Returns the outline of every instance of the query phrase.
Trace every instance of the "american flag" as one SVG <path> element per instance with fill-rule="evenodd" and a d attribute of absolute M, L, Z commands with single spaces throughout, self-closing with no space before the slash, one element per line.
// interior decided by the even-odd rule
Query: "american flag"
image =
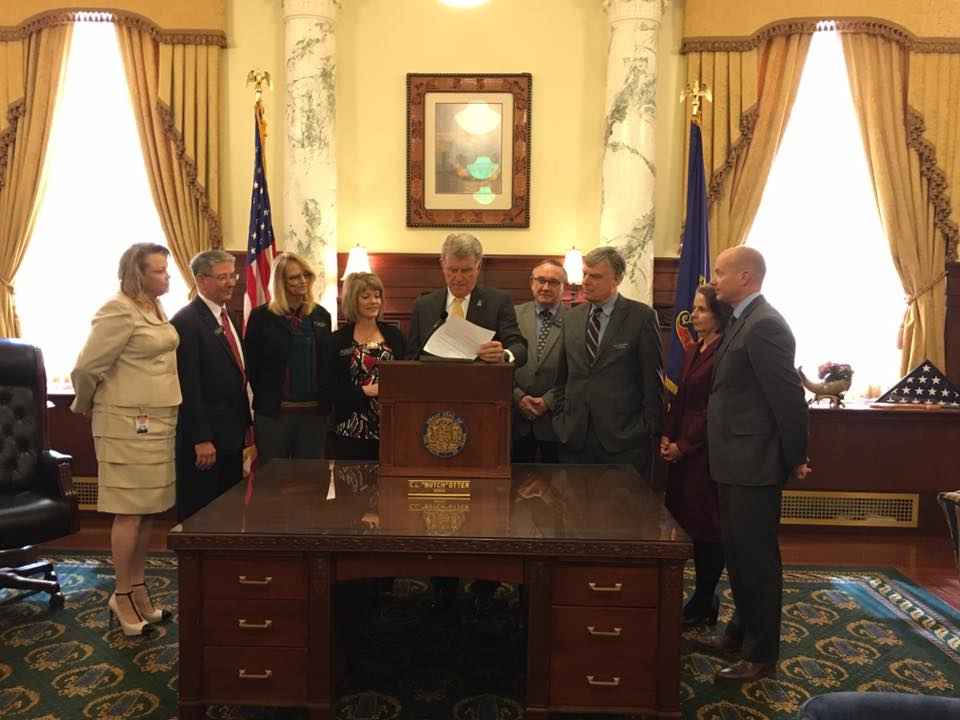
<path fill-rule="evenodd" d="M 271 265 L 277 253 L 275 243 L 263 153 L 264 138 L 266 134 L 262 105 L 258 100 L 255 106 L 255 157 L 248 240 L 248 251 L 245 278 L 246 293 L 245 291 L 243 324 L 245 333 L 247 319 L 252 309 L 270 301 L 269 285 Z"/>
<path fill-rule="evenodd" d="M 924 361 L 879 398 L 875 403 L 922 406 L 935 406 L 956 409 L 960 408 L 960 388 L 950 382 L 938 368 L 928 361 Z"/>

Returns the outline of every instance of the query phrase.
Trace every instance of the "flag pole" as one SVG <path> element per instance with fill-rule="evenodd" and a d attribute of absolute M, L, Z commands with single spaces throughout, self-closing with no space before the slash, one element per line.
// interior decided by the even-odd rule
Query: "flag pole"
<path fill-rule="evenodd" d="M 697 343 L 696 332 L 692 325 L 691 316 L 694 296 L 698 288 L 709 280 L 709 242 L 708 211 L 702 140 L 699 121 L 703 99 L 712 100 L 712 94 L 705 84 L 695 80 L 687 86 L 680 96 L 681 102 L 692 101 L 687 169 L 686 214 L 683 226 L 683 239 L 680 248 L 671 337 L 663 379 L 664 385 L 671 394 L 676 394 L 687 351 Z"/>

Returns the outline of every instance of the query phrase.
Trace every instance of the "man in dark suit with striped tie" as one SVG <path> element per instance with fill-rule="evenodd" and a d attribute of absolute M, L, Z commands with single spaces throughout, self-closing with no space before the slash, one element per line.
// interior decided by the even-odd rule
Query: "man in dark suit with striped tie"
<path fill-rule="evenodd" d="M 558 408 L 553 417 L 554 428 L 561 443 L 560 458 L 562 462 L 632 464 L 640 473 L 647 474 L 651 466 L 654 439 L 659 438 L 662 427 L 661 347 L 656 312 L 646 304 L 628 299 L 618 293 L 618 287 L 626 271 L 625 259 L 615 247 L 595 248 L 584 257 L 584 291 L 587 301 L 568 312 L 563 321 L 563 349 L 557 381 Z"/>

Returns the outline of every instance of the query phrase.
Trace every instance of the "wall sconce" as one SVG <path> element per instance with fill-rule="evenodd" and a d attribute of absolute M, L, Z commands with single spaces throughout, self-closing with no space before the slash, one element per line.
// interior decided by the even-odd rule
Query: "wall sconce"
<path fill-rule="evenodd" d="M 583 262 L 582 253 L 573 246 L 565 255 L 563 265 L 565 271 L 567 275 L 567 280 L 570 285 L 580 286 L 583 282 Z"/>
<path fill-rule="evenodd" d="M 370 273 L 371 269 L 368 254 L 365 248 L 358 244 L 350 249 L 345 269 L 341 281 L 349 275 L 353 273 L 363 272 Z"/>

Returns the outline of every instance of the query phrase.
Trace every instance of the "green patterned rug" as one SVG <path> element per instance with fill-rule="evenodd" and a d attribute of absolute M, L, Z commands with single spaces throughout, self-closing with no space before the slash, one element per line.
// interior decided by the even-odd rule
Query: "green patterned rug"
<path fill-rule="evenodd" d="M 698 649 L 695 631 L 685 635 L 681 692 L 685 718 L 700 720 L 767 720 L 795 718 L 799 705 L 810 696 L 836 690 L 891 691 L 956 696 L 960 691 L 960 614 L 894 571 L 883 568 L 840 569 L 791 566 L 786 572 L 782 650 L 779 677 L 727 688 L 714 685 L 711 677 L 723 660 Z M 397 579 L 391 592 L 376 603 L 367 591 L 373 584 L 345 586 L 337 602 L 352 609 L 351 617 L 337 625 L 348 656 L 338 683 L 337 720 L 368 717 L 374 720 L 520 719 L 524 632 L 516 591 L 502 585 L 491 608 L 476 612 L 470 594 L 460 593 L 455 611 L 440 615 L 430 609 L 430 583 L 419 579 Z M 171 719 L 176 717 L 177 671 L 177 617 L 151 639 L 125 638 L 116 627 L 109 628 L 106 602 L 113 585 L 112 568 L 105 554 L 53 554 L 67 599 L 65 609 L 50 615 L 43 595 L 0 607 L 0 716 L 6 720 L 58 720 Z M 173 607 L 176 601 L 176 560 L 168 554 L 149 559 L 148 584 L 157 603 Z M 300 711 L 218 706 L 208 709 L 209 718 L 264 720 L 305 717 Z M 722 618 L 731 614 L 729 591 L 724 582 Z"/>

